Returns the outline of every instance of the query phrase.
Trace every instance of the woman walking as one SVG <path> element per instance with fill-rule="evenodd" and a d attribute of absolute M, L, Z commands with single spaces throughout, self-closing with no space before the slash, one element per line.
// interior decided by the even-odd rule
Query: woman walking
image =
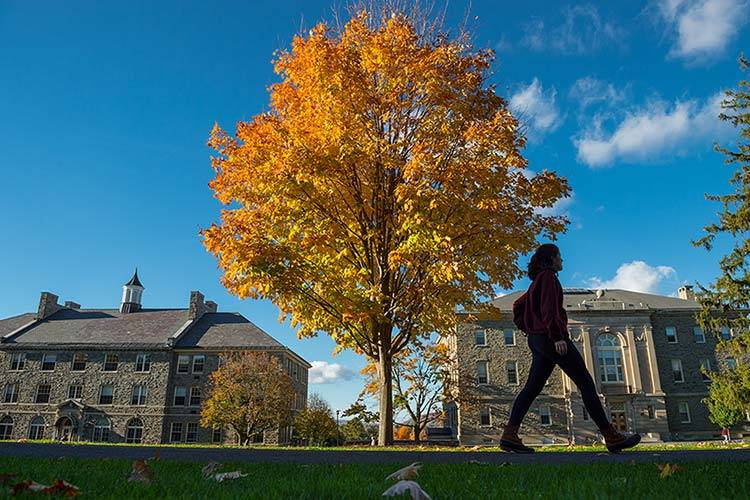
<path fill-rule="evenodd" d="M 527 336 L 532 355 L 532 362 L 527 381 L 517 396 L 500 442 L 502 450 L 519 453 L 532 453 L 533 449 L 524 445 L 518 434 L 519 428 L 532 403 L 541 392 L 555 365 L 559 366 L 576 385 L 581 393 L 585 407 L 604 438 L 607 449 L 613 453 L 639 444 L 641 438 L 639 434 L 627 436 L 620 433 L 609 421 L 598 397 L 594 382 L 579 352 L 570 339 L 567 327 L 567 315 L 563 305 L 563 291 L 556 274 L 562 269 L 563 260 L 557 246 L 553 244 L 543 244 L 537 248 L 528 265 L 528 274 L 532 282 L 528 290 L 513 303 L 514 322 Z"/>

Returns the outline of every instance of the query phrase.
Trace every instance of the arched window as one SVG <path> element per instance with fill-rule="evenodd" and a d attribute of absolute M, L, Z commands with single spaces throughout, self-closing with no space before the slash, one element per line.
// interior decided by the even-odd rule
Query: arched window
<path fill-rule="evenodd" d="M 45 423 L 43 417 L 37 416 L 31 421 L 29 430 L 29 434 L 28 438 L 31 440 L 39 440 L 44 439 Z"/>
<path fill-rule="evenodd" d="M 598 337 L 596 342 L 597 348 L 597 358 L 601 382 L 624 382 L 622 363 L 622 348 L 618 337 L 611 334 L 603 334 Z"/>
<path fill-rule="evenodd" d="M 109 435 L 111 427 L 111 423 L 107 417 L 102 416 L 95 422 L 94 427 L 93 433 L 92 440 L 96 442 L 109 442 Z"/>
<path fill-rule="evenodd" d="M 126 443 L 142 443 L 143 425 L 142 421 L 138 418 L 134 418 L 129 420 L 126 427 Z"/>
<path fill-rule="evenodd" d="M 11 439 L 12 433 L 13 422 L 11 417 L 7 415 L 0 420 L 0 440 L 7 440 Z"/>

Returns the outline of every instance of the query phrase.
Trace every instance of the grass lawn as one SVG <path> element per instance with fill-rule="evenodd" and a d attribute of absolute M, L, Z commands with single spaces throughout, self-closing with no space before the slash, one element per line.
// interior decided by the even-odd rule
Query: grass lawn
<path fill-rule="evenodd" d="M 88 445 L 105 446 L 150 446 L 162 448 L 173 447 L 179 448 L 252 449 L 282 450 L 351 451 L 412 451 L 427 452 L 431 451 L 452 452 L 470 451 L 487 452 L 501 452 L 500 447 L 491 445 L 486 445 L 471 447 L 427 445 L 401 445 L 386 447 L 363 445 L 359 446 L 315 447 L 260 445 L 239 446 L 235 445 L 194 444 L 136 444 L 93 442 L 62 442 L 49 440 L 35 441 L 24 440 L 23 442 L 63 444 L 70 446 L 84 446 Z M 725 444 L 719 440 L 714 441 L 696 442 L 675 442 L 652 444 L 640 444 L 633 450 L 642 451 L 737 449 L 750 449 L 750 442 L 736 440 L 729 444 Z M 606 451 L 603 444 L 593 446 L 587 445 L 572 446 L 558 445 L 547 445 L 534 448 L 540 452 L 600 452 Z M 18 442 L 13 440 L 4 442 Z"/>
<path fill-rule="evenodd" d="M 82 498 L 256 498 L 260 499 L 293 498 L 307 499 L 382 498 L 382 492 L 395 483 L 384 478 L 405 464 L 304 465 L 287 463 L 226 464 L 219 471 L 242 471 L 249 476 L 220 483 L 202 478 L 201 469 L 204 464 L 193 464 L 164 460 L 149 460 L 154 476 L 151 485 L 127 482 L 132 463 L 126 460 L 48 459 L 0 457 L 0 474 L 17 473 L 19 480 L 32 479 L 38 483 L 51 484 L 56 479 L 63 479 L 79 487 Z M 669 477 L 662 478 L 655 464 L 528 465 L 440 464 L 423 466 L 416 480 L 433 499 L 514 498 L 629 498 L 680 498 L 743 498 L 750 486 L 750 463 L 721 463 L 689 462 Z M 0 487 L 0 497 L 10 496 L 8 485 Z M 21 493 L 18 498 L 33 497 L 28 493 Z"/>

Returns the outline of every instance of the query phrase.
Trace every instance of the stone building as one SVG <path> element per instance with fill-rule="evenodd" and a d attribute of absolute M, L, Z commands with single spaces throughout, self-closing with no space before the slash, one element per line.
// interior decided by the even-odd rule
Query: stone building
<path fill-rule="evenodd" d="M 41 439 L 141 443 L 197 442 L 202 443 L 232 442 L 234 437 L 229 430 L 202 428 L 199 423 L 202 398 L 206 395 L 208 376 L 218 367 L 221 353 L 229 351 L 265 351 L 277 356 L 291 377 L 295 388 L 295 409 L 306 406 L 309 363 L 238 313 L 218 312 L 216 303 L 205 300 L 201 292 L 191 291 L 188 307 L 184 309 L 146 309 L 141 307 L 143 288 L 136 273 L 124 286 L 120 309 L 85 309 L 73 302 L 58 303 L 58 296 L 42 291 L 37 312 L 0 320 L 0 439 Z M 284 427 L 254 438 L 257 442 L 288 443 L 293 428 Z"/>
<path fill-rule="evenodd" d="M 615 289 L 597 290 L 564 288 L 564 304 L 569 320 L 569 333 L 594 379 L 601 399 L 613 423 L 623 431 L 642 433 L 644 442 L 653 441 L 708 439 L 718 437 L 720 429 L 708 420 L 708 409 L 701 400 L 707 396 L 709 380 L 699 370 L 703 365 L 713 370 L 727 368 L 733 361 L 716 352 L 717 335 L 730 339 L 734 333 L 728 329 L 716 335 L 700 330 L 694 317 L 699 308 L 690 285 L 679 288 L 679 298 Z M 498 443 L 515 397 L 525 383 L 531 363 L 531 355 L 525 336 L 512 322 L 512 303 L 524 292 L 518 291 L 495 299 L 492 304 L 500 310 L 500 320 L 464 320 L 454 333 L 441 339 L 448 344 L 456 369 L 467 374 L 460 377 L 455 400 L 445 402 L 448 420 L 461 444 Z M 586 411 L 577 388 L 556 366 L 542 394 L 536 399 L 522 425 L 521 434 L 527 443 L 587 443 L 596 438 L 598 430 Z M 733 435 L 749 434 L 750 424 L 744 423 L 734 430 Z M 460 395 L 472 395 L 463 405 Z"/>

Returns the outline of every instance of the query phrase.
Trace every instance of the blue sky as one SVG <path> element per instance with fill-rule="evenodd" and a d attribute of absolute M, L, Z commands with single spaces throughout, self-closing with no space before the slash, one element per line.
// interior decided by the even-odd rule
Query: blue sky
<path fill-rule="evenodd" d="M 220 206 L 206 185 L 213 176 L 205 143 L 214 121 L 229 130 L 268 107 L 266 87 L 276 80 L 270 63 L 273 51 L 289 47 L 293 34 L 330 15 L 330 2 L 110 2 L 0 2 L 0 166 L 2 170 L 0 272 L 0 318 L 35 310 L 42 289 L 89 307 L 117 307 L 123 285 L 137 265 L 145 288 L 144 307 L 186 307 L 190 290 L 199 289 L 225 311 L 239 311 L 311 362 L 320 362 L 309 390 L 319 392 L 336 408 L 347 408 L 362 387 L 357 373 L 364 361 L 350 352 L 332 358 L 333 343 L 325 336 L 299 341 L 268 301 L 238 301 L 221 287 L 215 259 L 202 248 L 197 232 L 217 219 Z M 737 134 L 717 121 L 717 96 L 740 80 L 735 57 L 748 46 L 748 0 L 675 0 L 584 3 L 471 1 L 470 20 L 477 46 L 497 49 L 493 81 L 523 119 L 531 139 L 525 153 L 533 171 L 551 169 L 568 178 L 574 193 L 551 210 L 570 216 L 570 230 L 559 238 L 566 266 L 559 276 L 564 286 L 625 288 L 670 295 L 683 283 L 711 283 L 718 271 L 718 259 L 732 244 L 724 238 L 711 253 L 690 244 L 714 218 L 719 205 L 704 199 L 704 193 L 726 193 L 731 171 L 711 149 L 713 141 L 732 142 Z M 468 2 L 453 0 L 447 10 L 449 26 L 461 21 Z M 528 287 L 524 278 L 513 289 Z"/>

